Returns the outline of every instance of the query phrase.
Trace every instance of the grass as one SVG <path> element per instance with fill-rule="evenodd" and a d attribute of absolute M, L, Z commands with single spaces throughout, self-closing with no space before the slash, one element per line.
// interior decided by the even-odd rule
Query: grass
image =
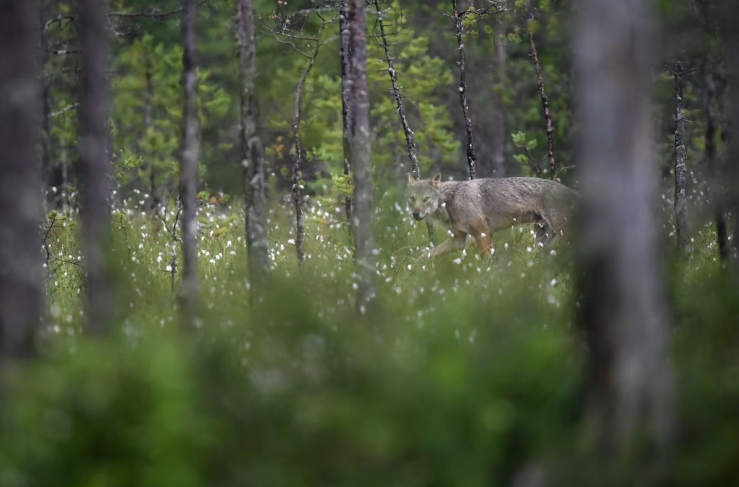
<path fill-rule="evenodd" d="M 189 334 L 179 333 L 171 266 L 182 261 L 171 234 L 176 208 L 161 208 L 155 216 L 130 203 L 114 211 L 110 260 L 117 282 L 119 329 L 108 341 L 82 339 L 84 290 L 74 216 L 51 215 L 47 228 L 48 322 L 41 342 L 47 357 L 7 376 L 14 401 L 0 425 L 0 485 L 321 485 L 475 486 L 508 485 L 516 471 L 533 462 L 553 472 L 588 468 L 578 462 L 585 358 L 573 320 L 575 282 L 567 250 L 559 248 L 555 260 L 535 247 L 527 226 L 496 234 L 494 259 L 485 263 L 471 249 L 431 262 L 418 258 L 427 244 L 426 227 L 411 220 L 400 206 L 381 199 L 375 216 L 379 310 L 371 317 L 356 314 L 351 240 L 334 207 L 315 200 L 307 213 L 304 265 L 297 266 L 289 207 L 272 206 L 269 217 L 272 276 L 259 307 L 250 305 L 241 210 L 207 202 L 200 210 L 199 271 L 201 282 L 201 329 Z M 735 289 L 715 261 L 710 226 L 696 232 L 692 257 L 670 261 L 670 292 L 674 325 L 674 356 L 678 387 L 679 434 L 676 440 L 675 485 L 725 485 L 737 476 L 735 439 L 739 431 L 731 405 L 739 399 L 735 345 L 739 343 Z"/>

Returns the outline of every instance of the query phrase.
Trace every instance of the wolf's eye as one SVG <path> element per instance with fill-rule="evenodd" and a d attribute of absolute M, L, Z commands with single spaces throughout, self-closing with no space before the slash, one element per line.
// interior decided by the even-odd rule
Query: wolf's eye
<path fill-rule="evenodd" d="M 415 201 L 415 197 L 413 196 L 412 196 L 408 198 L 408 201 L 412 203 Z"/>
<path fill-rule="evenodd" d="M 429 201 L 430 197 L 428 196 L 427 196 L 423 198 L 423 202 L 425 203 Z"/>

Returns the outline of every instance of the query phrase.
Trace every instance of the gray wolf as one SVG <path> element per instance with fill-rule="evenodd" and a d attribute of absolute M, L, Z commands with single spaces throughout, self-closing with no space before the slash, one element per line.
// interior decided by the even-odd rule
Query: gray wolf
<path fill-rule="evenodd" d="M 409 174 L 405 197 L 415 220 L 420 221 L 428 217 L 451 232 L 451 237 L 440 245 L 431 249 L 426 257 L 436 257 L 465 248 L 468 234 L 473 237 L 483 257 L 492 255 L 492 233 L 522 224 L 535 224 L 535 241 L 549 248 L 556 237 L 563 235 L 568 226 L 572 210 L 579 197 L 577 192 L 555 181 L 531 177 L 486 178 L 463 181 L 441 181 L 441 173 L 437 172 L 431 179 L 416 180 Z"/>

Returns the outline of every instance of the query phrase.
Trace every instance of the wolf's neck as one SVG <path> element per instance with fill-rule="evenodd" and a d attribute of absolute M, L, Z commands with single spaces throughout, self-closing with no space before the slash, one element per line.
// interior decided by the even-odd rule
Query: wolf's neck
<path fill-rule="evenodd" d="M 448 227 L 451 221 L 451 218 L 449 212 L 449 204 L 456 189 L 457 184 L 456 180 L 442 183 L 439 189 L 441 196 L 441 200 L 439 205 L 435 212 L 431 214 L 431 218 Z"/>

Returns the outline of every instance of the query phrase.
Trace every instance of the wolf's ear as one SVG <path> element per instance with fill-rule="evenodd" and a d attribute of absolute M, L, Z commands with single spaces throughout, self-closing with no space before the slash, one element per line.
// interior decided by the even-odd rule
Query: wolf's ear
<path fill-rule="evenodd" d="M 415 182 L 416 182 L 416 178 L 415 180 L 411 173 L 408 173 L 408 182 L 407 184 L 409 185 Z"/>
<path fill-rule="evenodd" d="M 429 184 L 434 187 L 438 189 L 440 187 L 441 179 L 441 174 L 442 173 L 438 172 L 429 180 Z"/>

